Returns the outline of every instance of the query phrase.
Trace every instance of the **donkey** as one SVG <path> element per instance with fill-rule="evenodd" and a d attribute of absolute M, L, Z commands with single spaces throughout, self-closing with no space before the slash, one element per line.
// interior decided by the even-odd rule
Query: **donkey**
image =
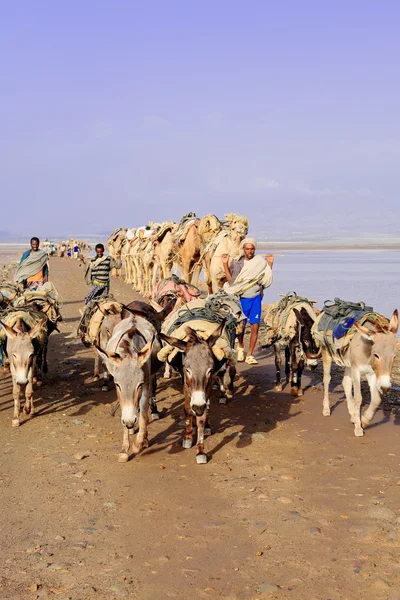
<path fill-rule="evenodd" d="M 105 350 L 96 344 L 97 351 L 102 354 L 108 371 L 113 376 L 117 392 L 118 400 L 122 410 L 121 421 L 123 428 L 123 439 L 122 448 L 118 458 L 118 462 L 127 462 L 129 458 L 129 452 L 131 447 L 134 454 L 138 454 L 142 449 L 148 447 L 148 416 L 153 384 L 157 368 L 160 364 L 157 358 L 157 353 L 161 347 L 155 328 L 144 318 L 138 315 L 130 315 L 115 326 L 113 333 Z M 129 442 L 137 423 L 139 427 L 136 442 Z"/>
<path fill-rule="evenodd" d="M 303 307 L 300 311 L 295 308 L 292 309 L 296 318 L 296 324 L 293 335 L 289 341 L 278 340 L 273 344 L 275 357 L 276 374 L 275 391 L 282 391 L 281 374 L 281 352 L 284 348 L 285 354 L 285 365 L 286 383 L 291 383 L 291 395 L 298 397 L 302 396 L 301 379 L 305 366 L 311 370 L 315 369 L 318 363 L 317 359 L 322 356 L 311 333 L 311 329 L 314 323 L 314 321 L 307 310 Z"/>
<path fill-rule="evenodd" d="M 31 416 L 34 414 L 33 395 L 33 386 L 36 364 L 38 360 L 45 352 L 45 348 L 47 344 L 46 324 L 47 318 L 40 319 L 32 328 L 21 318 L 16 321 L 15 326 L 11 327 L 0 320 L 0 324 L 5 330 L 7 338 L 7 343 L 6 350 L 9 360 L 13 384 L 14 412 L 14 416 L 12 420 L 12 426 L 17 428 L 20 424 L 21 402 L 24 393 L 25 397 L 24 413 Z M 37 340 L 40 335 L 41 341 Z"/>
<path fill-rule="evenodd" d="M 333 361 L 341 366 L 345 364 L 345 371 L 343 379 L 343 385 L 351 421 L 354 425 L 354 435 L 359 437 L 364 435 L 364 429 L 371 422 L 381 402 L 381 394 L 387 393 L 391 387 L 391 374 L 395 355 L 396 339 L 399 324 L 398 311 L 395 309 L 388 325 L 384 327 L 373 324 L 367 321 L 364 325 L 353 323 L 357 330 L 342 357 L 342 361 L 338 362 L 332 349 L 328 348 L 327 341 L 320 340 L 322 352 L 324 393 L 323 404 L 323 416 L 330 416 L 329 389 L 331 366 Z M 361 417 L 362 396 L 361 391 L 361 375 L 365 375 L 369 385 L 371 396 L 370 404 Z"/>
<path fill-rule="evenodd" d="M 160 337 L 168 344 L 180 350 L 183 354 L 178 353 L 173 361 L 173 366 L 181 373 L 183 380 L 185 423 L 185 432 L 182 444 L 185 449 L 193 447 L 193 427 L 197 426 L 197 449 L 196 460 L 197 464 L 207 464 L 207 456 L 204 451 L 204 434 L 211 434 L 211 429 L 208 421 L 213 375 L 219 373 L 226 363 L 226 359 L 218 360 L 213 353 L 212 348 L 224 330 L 225 318 L 207 340 L 202 339 L 190 326 L 186 328 L 188 341 L 183 341 L 171 336 L 161 333 Z M 224 377 L 229 380 L 228 386 L 233 393 L 233 380 L 236 373 L 236 368 L 230 364 Z"/>

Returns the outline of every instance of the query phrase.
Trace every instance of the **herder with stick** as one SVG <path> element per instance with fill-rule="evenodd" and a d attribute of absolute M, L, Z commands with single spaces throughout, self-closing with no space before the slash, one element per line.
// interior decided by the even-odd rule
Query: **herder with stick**
<path fill-rule="evenodd" d="M 222 261 L 227 281 L 224 285 L 224 290 L 228 293 L 235 294 L 239 296 L 243 312 L 246 318 L 245 323 L 250 322 L 250 337 L 248 354 L 244 360 L 244 340 L 245 326 L 238 338 L 238 345 L 237 360 L 252 365 L 259 364 L 253 354 L 256 345 L 262 313 L 262 301 L 264 289 L 272 284 L 272 268 L 274 261 L 274 254 L 269 254 L 264 258 L 259 255 L 255 255 L 256 241 L 252 238 L 245 238 L 240 245 L 244 255 L 239 259 L 232 262 L 231 269 L 229 265 L 229 254 L 222 255 Z"/>

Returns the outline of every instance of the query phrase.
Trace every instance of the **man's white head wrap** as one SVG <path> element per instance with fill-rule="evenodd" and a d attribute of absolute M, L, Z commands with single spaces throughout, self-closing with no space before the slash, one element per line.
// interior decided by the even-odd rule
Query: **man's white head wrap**
<path fill-rule="evenodd" d="M 240 247 L 242 251 L 244 246 L 244 245 L 249 244 L 253 245 L 256 250 L 257 244 L 257 243 L 255 239 L 250 237 L 247 237 L 241 242 Z"/>

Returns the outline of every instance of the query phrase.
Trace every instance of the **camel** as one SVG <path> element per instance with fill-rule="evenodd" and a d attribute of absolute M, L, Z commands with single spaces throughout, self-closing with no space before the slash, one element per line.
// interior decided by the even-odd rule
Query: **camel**
<path fill-rule="evenodd" d="M 230 258 L 230 266 L 232 261 L 240 258 L 240 244 L 247 234 L 249 225 L 246 217 L 236 214 L 225 214 L 226 226 L 221 229 L 214 239 L 209 244 L 203 259 L 205 270 L 205 280 L 207 284 L 209 293 L 215 293 L 222 287 L 226 280 L 221 258 L 223 254 L 228 254 Z"/>
<path fill-rule="evenodd" d="M 125 283 L 136 285 L 136 270 L 133 261 L 132 251 L 132 247 L 136 239 L 136 228 L 127 230 L 125 242 L 122 247 L 121 252 L 122 257 L 124 261 L 125 273 Z"/>
<path fill-rule="evenodd" d="M 200 262 L 201 252 L 201 239 L 198 230 L 199 218 L 189 223 L 183 234 L 178 236 L 175 240 L 174 249 L 175 256 L 174 259 L 174 271 L 177 272 L 178 266 L 180 266 L 181 278 L 188 283 L 192 283 L 197 286 L 202 266 Z"/>
<path fill-rule="evenodd" d="M 154 286 L 157 282 L 157 278 L 161 279 L 165 279 L 170 277 L 173 264 L 173 256 L 174 234 L 177 229 L 176 223 L 172 222 L 166 222 L 161 225 L 160 233 L 156 236 L 154 250 L 155 258 L 154 281 L 153 280 Z"/>
<path fill-rule="evenodd" d="M 126 235 L 127 229 L 125 228 L 118 228 L 114 230 L 114 231 L 108 239 L 106 245 L 110 255 L 113 258 L 115 258 L 117 253 L 120 252 Z M 119 278 L 122 277 L 121 273 L 122 269 L 112 269 L 111 274 Z"/>

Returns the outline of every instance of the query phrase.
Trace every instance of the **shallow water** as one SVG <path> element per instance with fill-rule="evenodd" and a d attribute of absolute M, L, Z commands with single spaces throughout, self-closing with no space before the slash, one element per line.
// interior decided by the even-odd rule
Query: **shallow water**
<path fill-rule="evenodd" d="M 282 251 L 283 256 L 276 256 L 273 270 L 274 280 L 271 286 L 264 292 L 264 302 L 269 303 L 279 299 L 279 294 L 284 294 L 293 290 L 301 295 L 317 301 L 317 306 L 321 309 L 325 300 L 332 300 L 336 297 L 353 302 L 363 301 L 368 305 L 372 305 L 375 311 L 390 317 L 395 307 L 400 309 L 400 252 L 392 251 L 328 251 Z"/>

